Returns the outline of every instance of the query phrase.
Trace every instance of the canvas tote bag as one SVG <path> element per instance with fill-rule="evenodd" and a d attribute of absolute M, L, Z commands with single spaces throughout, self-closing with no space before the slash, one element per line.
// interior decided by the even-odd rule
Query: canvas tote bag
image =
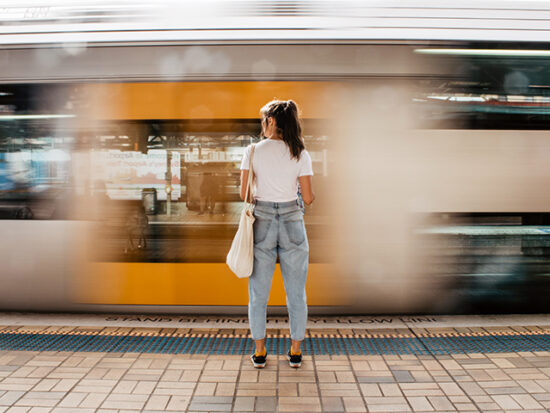
<path fill-rule="evenodd" d="M 252 190 L 253 172 L 252 163 L 255 147 L 254 143 L 251 147 L 249 162 L 249 170 L 243 209 L 241 215 L 238 229 L 233 241 L 229 252 L 226 259 L 226 262 L 230 269 L 240 278 L 248 277 L 252 274 L 254 257 L 253 252 L 254 245 L 253 232 L 253 224 L 255 220 L 253 213 L 254 204 L 247 201 L 252 198 Z"/>

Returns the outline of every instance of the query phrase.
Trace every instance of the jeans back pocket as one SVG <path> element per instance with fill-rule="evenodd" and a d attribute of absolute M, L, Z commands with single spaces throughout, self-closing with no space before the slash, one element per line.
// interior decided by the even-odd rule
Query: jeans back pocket
<path fill-rule="evenodd" d="M 306 234 L 304 222 L 303 217 L 303 213 L 301 210 L 297 210 L 287 214 L 283 218 L 283 226 L 287 232 L 288 238 L 290 242 L 296 245 L 300 245 L 304 242 L 306 238 Z"/>
<path fill-rule="evenodd" d="M 271 214 L 255 209 L 254 214 L 255 220 L 253 226 L 254 240 L 254 244 L 257 244 L 265 240 L 269 231 L 269 229 L 273 220 L 273 216 Z"/>

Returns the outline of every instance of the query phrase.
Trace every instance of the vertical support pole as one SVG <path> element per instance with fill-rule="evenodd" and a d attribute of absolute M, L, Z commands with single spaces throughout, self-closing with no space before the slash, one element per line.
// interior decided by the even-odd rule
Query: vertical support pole
<path fill-rule="evenodd" d="M 172 178 L 171 167 L 172 152 L 168 149 L 167 148 L 166 167 L 166 171 L 165 178 L 166 182 L 165 187 L 167 198 L 167 216 L 171 216 L 171 191 L 172 193 L 171 182 Z"/>

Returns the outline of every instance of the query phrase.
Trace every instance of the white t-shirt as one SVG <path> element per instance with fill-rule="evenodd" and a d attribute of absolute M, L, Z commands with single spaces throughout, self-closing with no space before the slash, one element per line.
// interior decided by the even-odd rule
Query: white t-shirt
<path fill-rule="evenodd" d="M 255 176 L 255 183 L 254 198 L 257 200 L 275 202 L 287 202 L 297 199 L 298 183 L 298 177 L 313 174 L 311 157 L 306 150 L 302 151 L 299 161 L 291 157 L 289 149 L 285 142 L 281 140 L 264 139 L 256 145 L 252 165 Z M 245 151 L 241 165 L 241 170 L 249 170 L 249 157 L 252 146 L 248 146 Z"/>

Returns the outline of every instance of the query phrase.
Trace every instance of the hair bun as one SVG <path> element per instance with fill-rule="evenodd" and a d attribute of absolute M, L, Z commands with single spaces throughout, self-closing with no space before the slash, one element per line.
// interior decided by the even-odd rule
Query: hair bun
<path fill-rule="evenodd" d="M 285 111 L 286 113 L 289 109 L 292 113 L 297 113 L 298 111 L 296 103 L 293 100 L 289 100 L 285 102 Z"/>

